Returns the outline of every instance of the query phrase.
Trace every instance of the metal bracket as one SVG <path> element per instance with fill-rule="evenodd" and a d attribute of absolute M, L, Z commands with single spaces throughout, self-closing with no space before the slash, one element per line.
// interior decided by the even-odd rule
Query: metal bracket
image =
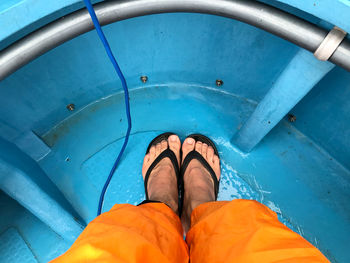
<path fill-rule="evenodd" d="M 335 26 L 328 34 L 314 53 L 314 56 L 318 59 L 322 61 L 326 61 L 330 58 L 341 43 L 347 34 L 347 32 L 346 32 L 340 28 Z"/>

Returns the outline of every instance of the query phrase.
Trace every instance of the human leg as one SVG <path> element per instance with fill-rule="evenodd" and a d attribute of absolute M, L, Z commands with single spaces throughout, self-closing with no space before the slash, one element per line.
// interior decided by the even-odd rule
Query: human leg
<path fill-rule="evenodd" d="M 182 219 L 185 230 L 192 226 L 187 234 L 186 240 L 190 250 L 190 263 L 221 262 L 257 262 L 261 263 L 268 262 L 329 262 L 320 251 L 299 235 L 278 221 L 277 215 L 267 207 L 255 201 L 249 200 L 236 200 L 229 202 L 214 202 L 215 196 L 212 177 L 199 161 L 193 160 L 184 173 L 185 195 Z M 187 138 L 182 146 L 183 158 L 194 149 L 203 156 L 214 171 L 218 180 L 220 177 L 220 166 L 218 158 L 209 146 L 200 142 L 195 142 L 192 138 Z"/>
<path fill-rule="evenodd" d="M 173 165 L 168 158 L 163 158 L 150 172 L 147 184 L 148 199 L 159 202 L 153 203 L 146 203 L 136 206 L 125 204 L 117 204 L 109 211 L 98 217 L 90 223 L 67 252 L 63 255 L 55 260 L 54 263 L 61 262 L 188 262 L 188 249 L 186 244 L 183 239 L 183 232 L 180 220 L 177 214 L 178 210 L 178 197 L 176 177 Z M 170 136 L 167 141 L 162 141 L 151 147 L 148 154 L 146 154 L 142 171 L 143 177 L 145 178 L 147 171 L 154 161 L 163 151 L 169 147 L 174 153 L 179 162 L 180 148 L 181 144 L 178 136 Z"/>
<path fill-rule="evenodd" d="M 192 263 L 201 262 L 257 262 L 261 263 L 270 262 L 329 262 L 322 254 L 319 250 L 298 234 L 288 228 L 278 220 L 276 213 L 265 206 L 256 201 L 239 199 L 229 202 L 211 202 L 202 204 L 193 210 L 191 217 L 191 228 L 187 235 L 186 240 L 190 250 L 190 259 Z"/>

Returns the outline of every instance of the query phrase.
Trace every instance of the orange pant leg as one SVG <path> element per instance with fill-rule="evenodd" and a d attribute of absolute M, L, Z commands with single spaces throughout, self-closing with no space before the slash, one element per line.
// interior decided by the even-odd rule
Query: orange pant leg
<path fill-rule="evenodd" d="M 138 206 L 126 204 L 115 205 L 109 212 L 104 213 L 92 221 L 88 225 L 69 250 L 63 255 L 52 261 L 53 263 L 66 262 L 72 263 L 77 262 L 121 262 L 125 263 L 138 262 L 163 262 L 168 263 L 172 262 L 177 263 L 188 262 L 188 249 L 183 237 L 183 232 L 181 223 L 179 218 L 167 205 L 160 203 L 149 203 Z"/>
<path fill-rule="evenodd" d="M 261 263 L 270 262 L 329 262 L 320 251 L 302 237 L 279 222 L 276 213 L 265 206 L 255 201 L 238 199 L 230 202 L 212 202 L 203 204 L 194 209 L 191 216 L 191 228 L 187 235 L 187 241 L 190 251 L 190 263 L 236 262 L 257 262 Z"/>

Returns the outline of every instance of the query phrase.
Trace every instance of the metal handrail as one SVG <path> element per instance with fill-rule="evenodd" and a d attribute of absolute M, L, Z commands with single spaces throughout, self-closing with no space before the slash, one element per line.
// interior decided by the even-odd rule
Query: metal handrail
<path fill-rule="evenodd" d="M 255 1 L 245 0 L 155 0 L 125 0 L 123 1 L 111 1 L 99 3 L 94 6 L 97 15 L 101 24 L 104 25 L 130 18 L 152 14 L 181 12 L 210 14 L 235 19 L 262 29 L 291 42 L 313 53 L 322 42 L 329 32 L 305 20 L 263 3 Z M 85 9 L 81 9 L 51 23 L 30 34 L 11 45 L 0 52 L 0 81 L 20 68 L 41 55 L 65 42 L 74 38 L 93 29 L 93 25 L 88 13 Z M 329 59 L 333 63 L 350 71 L 350 40 L 344 39 L 340 45 Z"/>

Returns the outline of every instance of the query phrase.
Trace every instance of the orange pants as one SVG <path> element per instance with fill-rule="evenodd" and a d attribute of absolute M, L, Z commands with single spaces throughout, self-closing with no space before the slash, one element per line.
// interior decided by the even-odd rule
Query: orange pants
<path fill-rule="evenodd" d="M 56 263 L 63 262 L 183 262 L 199 263 L 232 262 L 329 262 L 321 253 L 321 252 L 307 241 L 278 221 L 277 215 L 267 207 L 255 201 L 237 199 L 230 202 L 213 202 L 202 204 L 195 209 L 191 216 L 191 229 L 187 234 L 186 243 L 183 237 L 183 229 L 179 218 L 167 205 L 160 203 L 149 203 L 138 206 L 123 204 L 116 205 L 109 211 L 98 217 L 90 223 L 67 252 L 53 261 Z"/>

